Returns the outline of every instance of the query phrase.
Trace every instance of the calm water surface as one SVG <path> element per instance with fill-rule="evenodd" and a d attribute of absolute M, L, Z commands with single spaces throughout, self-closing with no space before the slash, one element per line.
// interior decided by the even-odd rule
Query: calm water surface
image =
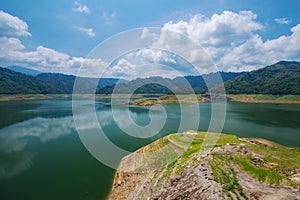
<path fill-rule="evenodd" d="M 0 199 L 8 200 L 13 199 L 31 200 L 38 199 L 74 199 L 105 199 L 110 189 L 114 173 L 114 170 L 102 164 L 91 156 L 82 144 L 76 131 L 72 115 L 72 104 L 71 99 L 53 99 L 47 100 L 0 102 Z M 300 105 L 294 105 L 228 103 L 226 120 L 223 132 L 245 137 L 259 137 L 274 141 L 287 146 L 300 147 Z M 133 151 L 163 136 L 177 131 L 181 119 L 179 105 L 166 105 L 167 115 L 167 120 L 162 130 L 154 138 L 140 139 L 125 135 L 112 118 L 110 105 L 104 100 L 97 100 L 96 109 L 98 118 L 108 138 L 120 147 L 129 151 Z M 141 125 L 147 125 L 150 121 L 147 107 L 131 107 L 130 112 L 135 122 Z M 201 113 L 199 130 L 206 131 L 209 123 L 211 107 L 210 103 L 199 104 Z M 118 106 L 116 112 L 120 117 L 124 116 L 123 123 L 126 123 L 126 109 L 122 106 Z M 152 115 L 158 118 L 162 115 L 158 112 Z M 192 110 L 187 114 L 190 118 L 194 114 Z M 83 102 L 83 107 L 92 105 Z"/>

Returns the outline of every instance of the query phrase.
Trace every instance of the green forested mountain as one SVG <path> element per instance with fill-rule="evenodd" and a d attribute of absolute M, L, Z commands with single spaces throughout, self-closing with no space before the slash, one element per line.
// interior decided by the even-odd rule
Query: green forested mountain
<path fill-rule="evenodd" d="M 0 68 L 0 94 L 71 94 L 73 91 L 73 87 L 76 77 L 76 76 L 57 73 L 42 73 L 35 76 L 28 75 L 11 70 L 7 68 Z M 98 83 L 98 79 L 92 78 L 80 78 L 81 88 L 91 88 L 91 86 L 96 86 L 97 88 L 112 85 L 118 82 L 120 79 L 108 78 L 102 78 Z"/>
<path fill-rule="evenodd" d="M 76 80 L 76 76 L 72 75 L 68 75 L 57 73 L 43 73 L 38 75 L 37 74 L 37 78 L 47 83 L 60 90 L 60 93 L 69 94 L 73 93 L 73 88 L 75 80 Z M 85 85 L 88 87 L 92 85 L 97 86 L 95 87 L 100 88 L 112 85 L 118 82 L 119 80 L 120 79 L 110 78 L 102 78 L 99 80 L 95 78 L 80 78 L 81 83 Z"/>
<path fill-rule="evenodd" d="M 220 72 L 216 73 L 205 74 L 201 76 L 193 76 L 177 77 L 173 79 L 159 77 L 139 78 L 133 80 L 129 82 L 119 84 L 117 88 L 114 90 L 114 86 L 109 86 L 98 89 L 98 93 L 106 94 L 110 94 L 114 91 L 115 93 L 128 93 L 136 89 L 135 93 L 143 94 L 148 93 L 159 93 L 163 94 L 170 93 L 170 88 L 177 93 L 192 93 L 191 88 L 197 93 L 205 93 L 207 90 L 207 86 L 205 81 L 208 81 L 210 85 L 214 86 L 220 84 L 220 79 L 216 79 L 219 75 L 225 81 L 229 80 L 244 73 L 224 72 Z"/>
<path fill-rule="evenodd" d="M 42 73 L 42 72 L 28 68 L 14 65 L 10 65 L 12 66 L 7 66 L 6 68 L 14 71 L 29 75 L 34 76 L 38 75 L 38 74 Z"/>
<path fill-rule="evenodd" d="M 32 76 L 13 71 L 5 68 L 0 67 L 0 94 L 50 94 L 57 93 L 60 91 L 59 90 L 52 86 Z"/>
<path fill-rule="evenodd" d="M 225 82 L 225 89 L 228 94 L 261 94 L 284 95 L 291 94 L 296 95 L 300 95 L 300 62 L 290 62 L 282 61 L 273 65 L 257 70 L 249 72 Z"/>
<path fill-rule="evenodd" d="M 101 88 L 97 89 L 97 93 L 101 94 L 105 94 L 118 93 L 124 94 L 133 92 L 142 94 L 149 93 L 166 93 L 170 91 L 167 87 L 172 88 L 174 88 L 174 86 L 171 79 L 159 77 L 150 77 L 148 78 L 138 78 L 128 82 L 119 83 L 116 87 L 116 85 L 108 86 Z"/>
<path fill-rule="evenodd" d="M 245 73 L 219 72 L 224 82 L 225 87 L 227 94 L 261 94 L 284 95 L 291 94 L 296 95 L 300 95 L 300 62 L 290 62 L 282 61 L 273 65 L 257 70 Z M 136 89 L 135 93 L 161 93 L 159 94 L 171 93 L 170 88 L 177 93 L 191 93 L 189 86 L 197 93 L 203 93 L 207 92 L 207 87 L 204 80 L 208 81 L 212 87 L 214 84 L 217 92 L 217 85 L 221 83 L 215 78 L 218 76 L 217 72 L 200 76 L 194 76 L 178 77 L 173 79 L 158 77 L 140 78 L 130 81 L 121 80 L 113 78 L 103 78 L 99 80 L 95 78 L 80 78 L 82 91 L 93 91 L 86 89 L 97 87 L 97 93 L 107 94 L 111 94 L 115 88 L 115 93 L 128 93 Z M 77 76 L 54 73 L 44 73 L 33 76 L 23 74 L 4 68 L 0 68 L 0 94 L 50 94 L 54 93 L 61 94 L 71 94 L 73 91 L 73 86 Z M 114 85 L 120 81 L 116 89 Z"/>
<path fill-rule="evenodd" d="M 73 87 L 76 77 L 72 75 L 68 75 L 57 73 L 43 73 L 36 76 L 38 79 L 47 83 L 58 89 L 60 92 L 61 93 L 69 94 L 72 93 L 73 89 Z"/>
<path fill-rule="evenodd" d="M 190 85 L 190 87 L 192 87 L 196 93 L 203 93 L 207 92 L 208 89 L 207 84 L 209 84 L 211 88 L 212 87 L 227 81 L 240 75 L 244 73 L 242 72 L 238 73 L 234 72 L 221 72 L 223 71 L 216 73 L 203 74 L 202 76 L 192 76 L 178 77 L 172 80 L 173 84 L 175 84 L 181 90 L 185 88 L 186 83 L 183 82 L 186 82 L 182 79 L 185 79 Z"/>

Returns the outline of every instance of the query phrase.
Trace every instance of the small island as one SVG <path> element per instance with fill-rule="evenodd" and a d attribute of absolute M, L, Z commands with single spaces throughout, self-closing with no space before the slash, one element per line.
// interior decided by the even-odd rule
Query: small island
<path fill-rule="evenodd" d="M 207 102 L 208 100 L 208 99 L 203 97 L 200 95 L 164 95 L 159 97 L 153 98 L 143 98 L 134 100 L 129 102 L 130 105 L 147 106 L 152 106 L 168 104 L 172 104 L 185 103 L 189 104 L 194 103 L 198 103 Z"/>
<path fill-rule="evenodd" d="M 212 98 L 216 100 L 224 100 L 233 102 L 256 103 L 264 103 L 287 104 L 300 104 L 300 95 L 271 95 L 255 94 L 249 95 L 251 94 L 227 95 L 207 94 L 203 94 L 191 95 L 185 94 L 187 95 L 163 95 L 158 97 L 152 98 L 144 98 L 141 94 L 140 98 L 133 100 L 129 102 L 130 105 L 147 106 L 154 106 L 168 104 L 174 104 L 183 103 L 190 104 L 197 103 L 210 102 Z"/>

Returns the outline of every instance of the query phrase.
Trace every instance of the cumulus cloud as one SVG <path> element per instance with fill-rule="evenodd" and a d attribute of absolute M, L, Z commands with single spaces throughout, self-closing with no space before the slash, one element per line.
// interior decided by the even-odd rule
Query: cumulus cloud
<path fill-rule="evenodd" d="M 223 13 L 213 15 L 209 18 L 199 14 L 192 17 L 188 21 L 170 22 L 166 23 L 163 28 L 177 32 L 186 35 L 204 47 L 210 54 L 215 62 L 219 66 L 219 70 L 230 71 L 247 71 L 259 68 L 271 64 L 280 60 L 300 60 L 300 49 L 299 45 L 300 26 L 299 24 L 291 29 L 292 34 L 288 36 L 284 36 L 271 40 L 263 41 L 258 32 L 266 28 L 261 23 L 257 21 L 257 16 L 251 11 L 241 11 L 237 13 L 228 11 L 224 11 Z"/>
<path fill-rule="evenodd" d="M 225 69 L 233 71 L 247 71 L 263 67 L 267 65 L 272 64 L 281 60 L 300 60 L 300 48 L 298 44 L 300 43 L 300 24 L 299 24 L 291 29 L 292 34 L 288 36 L 281 36 L 278 38 L 272 40 L 268 40 L 264 42 L 260 36 L 256 35 L 251 38 L 242 44 L 233 48 L 221 57 L 219 61 L 219 64 L 224 66 Z"/>
<path fill-rule="evenodd" d="M 274 21 L 279 24 L 288 24 L 292 21 L 286 18 L 275 18 Z"/>
<path fill-rule="evenodd" d="M 86 34 L 90 37 L 91 37 L 91 38 L 95 36 L 95 34 L 92 28 L 77 27 L 75 27 L 75 29 Z"/>
<path fill-rule="evenodd" d="M 165 51 L 158 49 L 152 49 L 147 48 L 134 51 L 124 55 L 118 59 L 109 66 L 105 72 L 104 77 L 122 77 L 125 79 L 129 80 L 141 77 L 159 76 L 169 78 L 173 78 L 178 76 L 182 76 L 190 74 L 195 74 L 191 65 L 182 58 L 176 55 L 171 52 Z"/>
<path fill-rule="evenodd" d="M 228 71 L 247 71 L 260 68 L 274 63 L 280 60 L 300 60 L 300 24 L 292 27 L 290 35 L 283 35 L 274 39 L 264 41 L 259 33 L 267 28 L 257 20 L 257 15 L 251 11 L 245 11 L 235 12 L 225 11 L 219 14 L 214 14 L 209 17 L 199 14 L 192 16 L 187 20 L 183 20 L 176 22 L 171 21 L 167 23 L 157 32 L 153 32 L 149 29 L 145 28 L 138 39 L 150 45 L 145 49 L 141 49 L 137 51 L 129 53 L 121 58 L 114 62 L 106 72 L 106 77 L 117 77 L 125 73 L 132 73 L 132 77 L 142 73 L 143 77 L 153 75 L 151 70 L 155 70 L 157 75 L 168 77 L 173 77 L 176 73 L 170 72 L 170 68 L 162 67 L 165 65 L 180 72 L 195 74 L 191 69 L 191 65 L 184 60 L 185 59 L 201 67 L 201 73 L 208 73 L 217 70 L 211 67 L 211 61 L 202 48 L 199 48 L 199 43 L 210 55 L 219 68 L 218 70 Z M 88 59 L 80 57 L 73 57 L 65 53 L 48 48 L 41 45 L 32 50 L 27 49 L 18 37 L 23 36 L 29 36 L 27 24 L 18 18 L 4 12 L 0 11 L 0 27 L 1 31 L 0 40 L 1 44 L 0 49 L 0 60 L 5 63 L 26 65 L 41 71 L 50 72 L 58 72 L 70 74 L 76 74 L 81 65 L 85 66 L 80 75 L 89 76 L 97 76 L 99 71 L 109 64 L 100 59 Z M 95 34 L 91 28 L 75 27 L 78 30 L 85 33 L 90 37 L 94 37 Z M 104 14 L 103 17 L 113 18 L 116 14 Z M 169 31 L 175 32 L 180 34 L 170 34 Z M 185 39 L 182 35 L 186 36 L 192 40 Z M 146 69 L 150 73 L 144 73 Z"/>
<path fill-rule="evenodd" d="M 196 41 L 204 45 L 209 46 L 218 46 L 218 47 L 235 45 L 246 40 L 252 35 L 253 31 L 261 30 L 264 26 L 254 20 L 258 17 L 253 12 L 249 11 L 241 11 L 238 13 L 228 11 L 224 11 L 223 13 L 219 14 L 215 14 L 210 17 L 212 18 L 206 18 L 200 14 L 195 15 L 188 20 L 190 21 L 180 21 L 176 23 L 169 22 L 164 25 L 164 28 L 178 32 L 187 35 Z"/>
<path fill-rule="evenodd" d="M 16 38 L 0 37 L 0 44 L 1 42 L 0 51 L 0 57 L 4 58 L 7 57 L 11 57 L 15 56 L 12 54 L 16 51 L 17 51 L 21 50 L 25 48 L 19 39 Z"/>
<path fill-rule="evenodd" d="M 140 49 L 139 51 L 132 53 L 127 56 L 128 57 L 133 56 L 131 57 L 137 56 L 139 59 L 147 61 L 151 63 L 171 63 L 176 64 L 175 58 L 169 53 L 165 52 L 161 50 L 153 49 Z"/>
<path fill-rule="evenodd" d="M 81 5 L 79 2 L 75 1 L 74 4 L 74 8 L 73 6 L 72 11 L 81 13 L 85 13 L 89 14 L 90 13 L 90 9 L 85 5 Z"/>
<path fill-rule="evenodd" d="M 1 46 L 0 49 L 0 58 L 4 61 L 15 63 L 20 63 L 23 65 L 25 64 L 35 69 L 46 72 L 59 72 L 69 74 L 76 74 L 79 68 L 83 65 L 90 68 L 90 70 L 83 72 L 83 75 L 92 76 L 99 68 L 103 67 L 107 64 L 99 59 L 90 59 L 79 57 L 72 57 L 65 53 L 60 52 L 43 46 L 39 46 L 33 51 L 26 51 L 26 49 L 19 39 L 16 38 L 0 37 Z"/>
<path fill-rule="evenodd" d="M 31 35 L 28 31 L 28 27 L 26 22 L 22 21 L 22 20 L 15 16 L 13 16 L 5 12 L 1 11 L 0 12 L 0 36 L 31 36 Z"/>
<path fill-rule="evenodd" d="M 86 70 L 82 72 L 82 75 L 91 76 L 101 68 L 108 64 L 99 59 L 88 59 L 80 57 L 73 57 L 65 53 L 57 51 L 53 49 L 45 47 L 41 45 L 37 46 L 35 50 L 29 50 L 24 46 L 19 38 L 16 38 L 16 36 L 29 36 L 30 34 L 27 30 L 28 28 L 26 23 L 21 20 L 17 17 L 14 17 L 7 13 L 0 11 L 0 28 L 1 32 L 0 39 L 1 46 L 0 47 L 0 56 L 1 64 L 5 63 L 12 64 L 18 64 L 44 72 L 57 72 L 69 74 L 76 74 L 79 68 L 82 66 L 90 67 L 90 70 Z M 86 29 L 82 28 L 80 30 L 86 33 L 91 37 L 95 36 L 92 29 Z"/>
<path fill-rule="evenodd" d="M 191 62 L 198 67 L 198 72 L 203 73 L 213 72 L 218 70 L 229 71 L 248 71 L 257 69 L 272 64 L 281 60 L 299 60 L 300 56 L 299 37 L 300 25 L 291 28 L 292 35 L 282 36 L 271 40 L 263 41 L 259 33 L 267 28 L 257 20 L 257 15 L 251 11 L 243 11 L 237 12 L 225 11 L 219 14 L 213 14 L 210 18 L 200 14 L 193 15 L 186 21 L 182 20 L 177 22 L 170 21 L 163 26 L 160 33 L 156 33 L 147 28 L 143 29 L 140 40 L 152 40 L 152 47 L 154 48 L 167 50 L 181 56 Z M 145 62 L 162 64 L 166 63 L 170 65 L 175 61 L 178 65 L 178 60 L 169 55 L 165 54 L 160 51 L 155 51 L 152 49 L 145 49 L 137 52 L 132 56 L 128 55 L 124 57 L 128 62 L 123 61 L 114 69 L 119 69 L 123 67 L 132 69 L 132 65 L 140 65 Z M 182 71 L 191 72 L 195 72 L 190 70 L 191 66 L 187 67 L 187 63 L 179 64 Z M 212 62 L 206 52 L 208 52 L 219 69 L 212 67 Z M 193 40 L 186 39 L 178 34 L 180 34 L 184 35 Z M 201 48 L 196 44 L 200 44 L 206 51 Z M 178 32 L 174 35 L 171 31 Z M 162 75 L 164 70 L 159 70 Z"/>
<path fill-rule="evenodd" d="M 106 69 L 104 75 L 103 73 L 103 77 L 124 77 L 125 74 L 131 74 L 131 76 L 135 76 L 136 72 L 136 71 L 138 67 L 137 63 L 132 63 L 127 59 L 123 58 L 119 58 L 114 65 L 110 66 Z M 132 78 L 128 78 L 126 79 L 130 79 Z"/>

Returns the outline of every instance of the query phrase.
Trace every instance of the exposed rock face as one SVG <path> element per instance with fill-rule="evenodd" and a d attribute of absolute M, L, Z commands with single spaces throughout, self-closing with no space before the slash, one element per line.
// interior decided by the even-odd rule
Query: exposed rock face
<path fill-rule="evenodd" d="M 153 193 L 150 195 L 150 199 L 157 199 L 161 200 L 174 199 L 190 199 L 209 200 L 224 199 L 228 199 L 224 195 L 222 191 L 222 187 L 219 183 L 215 182 L 212 171 L 210 167 L 207 163 L 203 163 L 195 166 L 186 170 L 181 174 L 174 177 L 171 177 L 161 183 L 161 187 L 156 190 L 152 189 Z"/>
<path fill-rule="evenodd" d="M 276 200 L 300 200 L 300 195 L 299 174 L 300 169 L 298 163 L 292 163 L 288 164 L 284 163 L 268 162 L 267 158 L 279 159 L 286 158 L 286 155 L 282 154 L 283 157 L 279 158 L 274 143 L 268 143 L 267 141 L 256 139 L 238 139 L 233 136 L 220 135 L 220 142 L 204 157 L 200 157 L 198 142 L 203 140 L 204 136 L 198 133 L 193 145 L 186 149 L 187 153 L 182 155 L 175 161 L 157 170 L 146 170 L 153 164 L 147 165 L 147 159 L 142 159 L 137 157 L 137 153 L 149 149 L 153 150 L 160 145 L 159 141 L 145 147 L 130 155 L 124 158 L 120 165 L 120 169 L 116 173 L 112 191 L 108 199 L 134 199 L 142 200 L 146 199 L 153 200 L 200 199 L 206 200 L 231 199 Z M 260 181 L 252 175 L 246 172 L 240 164 L 238 160 L 242 160 L 242 162 L 248 162 L 250 168 L 264 172 L 264 170 L 271 171 L 283 179 L 277 184 L 272 184 L 268 183 L 268 179 L 273 178 L 266 175 L 265 181 Z M 170 136 L 164 138 L 164 143 L 169 142 L 172 146 L 171 150 L 178 153 L 180 148 L 182 150 L 185 144 L 183 141 L 190 141 L 192 135 L 190 134 L 179 134 L 177 138 Z M 289 147 L 283 151 L 293 156 L 300 155 L 299 150 L 293 149 L 291 153 Z M 134 173 L 124 172 L 126 165 L 128 171 L 142 169 Z M 148 157 L 152 161 L 155 157 Z M 133 162 L 137 158 L 138 164 Z M 278 151 L 282 153 L 282 148 Z M 294 158 L 291 160 L 299 160 Z M 141 163 L 144 163 L 143 168 Z M 233 143 L 226 143 L 229 141 Z"/>
<path fill-rule="evenodd" d="M 300 198 L 300 193 L 299 189 L 294 189 L 290 187 L 283 187 L 271 185 L 261 182 L 253 178 L 249 175 L 246 173 L 242 171 L 241 171 L 237 174 L 239 182 L 242 186 L 244 191 L 249 199 L 258 200 L 299 200 Z"/>
<path fill-rule="evenodd" d="M 203 163 L 192 167 L 186 170 L 179 175 L 170 177 L 162 180 L 158 176 L 158 179 L 154 179 L 151 173 L 147 175 L 145 174 L 121 173 L 117 173 L 114 185 L 114 189 L 110 196 L 110 199 L 154 199 L 161 200 L 184 199 L 214 200 L 221 199 L 227 199 L 227 197 L 222 191 L 222 185 L 216 182 L 215 183 L 212 171 L 208 163 Z"/>

